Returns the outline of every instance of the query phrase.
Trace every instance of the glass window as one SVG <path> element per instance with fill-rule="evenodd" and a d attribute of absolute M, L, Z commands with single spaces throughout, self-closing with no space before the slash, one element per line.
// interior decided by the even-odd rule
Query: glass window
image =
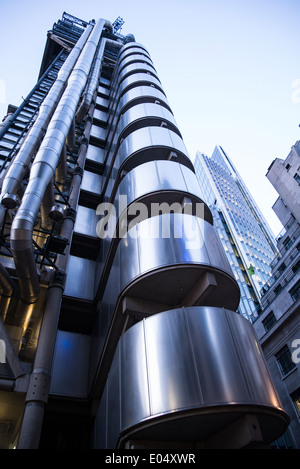
<path fill-rule="evenodd" d="M 262 322 L 263 326 L 264 326 L 265 330 L 266 331 L 270 330 L 272 327 L 276 322 L 276 318 L 272 310 L 265 318 Z"/>
<path fill-rule="evenodd" d="M 293 243 L 289 236 L 287 236 L 287 238 L 283 241 L 283 245 L 287 251 L 290 248 Z"/>
<path fill-rule="evenodd" d="M 295 173 L 294 178 L 298 183 L 300 186 L 300 175 L 297 173 Z"/>
<path fill-rule="evenodd" d="M 300 416 L 300 388 L 299 388 L 290 395 L 292 396 L 290 396 L 296 409 L 296 411 L 299 418 Z"/>
<path fill-rule="evenodd" d="M 277 295 L 280 291 L 282 289 L 282 285 L 280 284 L 278 284 L 274 289 L 274 293 Z"/>
<path fill-rule="evenodd" d="M 294 274 L 295 273 L 299 271 L 300 267 L 300 260 L 298 260 L 298 262 L 292 266 L 292 270 Z"/>
<path fill-rule="evenodd" d="M 294 286 L 289 291 L 289 293 L 294 301 L 296 301 L 300 296 L 300 280 L 298 280 Z"/>
<path fill-rule="evenodd" d="M 291 353 L 287 345 L 286 345 L 275 354 L 276 359 L 282 375 L 283 377 L 287 375 L 290 371 L 296 367 L 295 363 L 292 360 Z"/>

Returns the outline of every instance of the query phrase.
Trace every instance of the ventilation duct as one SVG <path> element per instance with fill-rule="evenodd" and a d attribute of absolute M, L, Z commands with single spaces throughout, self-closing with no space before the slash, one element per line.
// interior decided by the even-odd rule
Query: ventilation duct
<path fill-rule="evenodd" d="M 85 87 L 93 60 L 103 29 L 107 24 L 106 20 L 100 19 L 95 26 L 69 78 L 67 87 L 49 124 L 48 129 L 32 165 L 29 182 L 24 195 L 19 209 L 12 224 L 11 233 L 11 245 L 19 281 L 22 300 L 27 303 L 33 303 L 38 299 L 39 289 L 39 282 L 32 244 L 33 227 L 48 185 L 54 176 L 57 165 L 73 120 L 80 97 Z"/>

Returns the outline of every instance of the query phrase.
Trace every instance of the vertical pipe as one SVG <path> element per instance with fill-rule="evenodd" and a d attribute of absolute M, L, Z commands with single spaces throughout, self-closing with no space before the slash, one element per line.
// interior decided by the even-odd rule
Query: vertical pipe
<path fill-rule="evenodd" d="M 71 186 L 71 194 L 69 200 L 69 208 L 66 212 L 61 231 L 61 235 L 69 240 L 68 246 L 64 255 L 59 255 L 57 260 L 58 274 L 49 287 L 49 291 L 38 343 L 33 372 L 30 379 L 30 383 L 27 394 L 21 430 L 18 445 L 18 449 L 38 449 L 44 416 L 44 412 L 50 387 L 52 362 L 56 339 L 57 329 L 64 286 L 65 273 L 75 220 L 76 211 L 78 203 L 83 170 L 87 153 L 88 143 L 92 122 L 91 116 L 93 115 L 95 104 L 90 107 L 89 114 L 89 118 L 86 123 L 84 131 L 84 138 L 79 150 L 77 162 L 78 166 L 73 175 Z M 43 392 L 36 392 L 42 387 Z M 34 389 L 35 395 L 32 394 Z"/>
<path fill-rule="evenodd" d="M 15 261 L 22 298 L 25 302 L 32 303 L 37 300 L 39 293 L 39 283 L 32 246 L 33 227 L 41 205 L 42 200 L 48 185 L 54 176 L 56 168 L 72 122 L 81 94 L 84 89 L 100 37 L 106 20 L 100 19 L 95 26 L 71 74 L 65 91 L 53 115 L 42 143 L 32 165 L 28 184 L 20 206 L 11 227 L 11 247 Z M 24 266 L 24 259 L 27 260 Z"/>
<path fill-rule="evenodd" d="M 65 89 L 72 70 L 75 65 L 78 58 L 91 33 L 92 25 L 88 25 L 85 31 L 76 44 L 59 72 L 57 77 L 49 92 L 40 107 L 37 118 L 27 135 L 18 153 L 9 168 L 3 182 L 1 192 L 1 204 L 7 207 L 11 208 L 16 206 L 16 200 L 15 195 L 23 178 L 24 178 L 33 155 L 37 150 L 42 140 L 47 127 L 59 101 Z"/>

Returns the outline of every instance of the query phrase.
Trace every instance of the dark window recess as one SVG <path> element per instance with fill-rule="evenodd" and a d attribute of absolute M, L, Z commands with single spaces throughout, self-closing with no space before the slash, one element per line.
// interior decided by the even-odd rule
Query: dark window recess
<path fill-rule="evenodd" d="M 300 185 L 300 175 L 297 173 L 295 173 L 294 178 L 296 180 L 299 185 Z"/>
<path fill-rule="evenodd" d="M 283 377 L 287 375 L 290 371 L 296 367 L 295 363 L 292 360 L 292 355 L 287 345 L 286 345 L 281 349 L 280 349 L 278 353 L 274 355 L 276 359 L 282 375 Z"/>
<path fill-rule="evenodd" d="M 298 260 L 298 262 L 292 266 L 292 270 L 294 274 L 299 271 L 300 267 L 300 260 Z"/>
<path fill-rule="evenodd" d="M 293 243 L 293 242 L 288 235 L 287 238 L 283 241 L 283 245 L 287 251 L 290 248 Z"/>
<path fill-rule="evenodd" d="M 278 267 L 278 272 L 281 273 L 285 270 L 286 266 L 285 263 L 283 263 L 279 266 L 281 267 Z"/>
<path fill-rule="evenodd" d="M 300 296 L 300 280 L 298 280 L 294 286 L 289 290 L 289 293 L 294 301 L 296 301 Z"/>
<path fill-rule="evenodd" d="M 276 295 L 281 291 L 282 287 L 281 283 L 280 285 L 279 283 L 276 287 L 275 289 L 274 287 L 274 292 Z"/>
<path fill-rule="evenodd" d="M 272 327 L 276 322 L 276 318 L 272 310 L 265 318 L 262 322 L 263 326 L 264 326 L 265 330 L 266 331 L 270 330 Z"/>
<path fill-rule="evenodd" d="M 297 389 L 297 390 L 293 392 L 290 396 L 296 409 L 298 415 L 300 418 L 300 388 Z"/>

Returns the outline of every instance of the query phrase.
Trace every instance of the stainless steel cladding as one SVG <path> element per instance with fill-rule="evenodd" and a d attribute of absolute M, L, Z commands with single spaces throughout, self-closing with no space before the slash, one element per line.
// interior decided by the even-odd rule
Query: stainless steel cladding
<path fill-rule="evenodd" d="M 270 442 L 280 435 L 286 426 L 288 419 L 280 404 L 250 323 L 240 315 L 222 308 L 205 307 L 176 308 L 150 317 L 132 327 L 120 339 L 108 378 L 95 427 L 99 447 L 113 448 L 124 447 L 126 440 L 143 440 L 183 442 L 197 442 L 206 441 L 208 445 L 210 437 L 244 414 L 255 414 L 260 426 L 264 441 Z"/>
<path fill-rule="evenodd" d="M 14 219 L 11 230 L 11 246 L 15 261 L 20 287 L 22 299 L 29 304 L 37 301 L 39 290 L 39 283 L 32 246 L 32 236 L 34 223 L 41 205 L 46 189 L 53 177 L 58 163 L 82 93 L 86 84 L 95 53 L 105 24 L 105 20 L 100 19 L 94 27 L 70 75 L 66 89 L 62 96 L 50 122 L 45 136 L 31 167 L 29 182 L 24 195 L 19 209 Z"/>
<path fill-rule="evenodd" d="M 75 45 L 58 74 L 57 78 L 40 107 L 38 115 L 32 127 L 28 133 L 24 142 L 9 168 L 2 184 L 1 197 L 1 203 L 6 207 L 11 208 L 17 206 L 17 198 L 16 194 L 20 191 L 21 184 L 28 170 L 31 160 L 38 149 L 51 118 L 64 91 L 67 85 L 68 79 L 81 52 L 92 30 L 92 25 L 88 25 L 86 29 Z"/>
<path fill-rule="evenodd" d="M 72 270 L 78 259 L 73 259 L 65 290 L 87 300 L 95 295 L 98 301 L 98 314 L 92 335 L 89 385 L 94 396 L 103 394 L 96 422 L 96 446 L 109 448 L 123 447 L 128 440 L 202 441 L 228 425 L 235 419 L 255 414 L 264 441 L 270 441 L 285 429 L 287 418 L 276 395 L 250 325 L 246 320 L 234 312 L 238 307 L 240 292 L 213 226 L 210 211 L 200 198 L 192 164 L 149 55 L 142 45 L 131 43 L 121 49 L 112 85 L 107 132 L 107 142 L 102 192 L 103 201 L 113 203 L 116 210 L 115 226 L 110 227 L 110 219 L 105 217 L 100 222 L 101 239 L 99 255 L 93 265 L 81 267 L 87 272 L 92 268 L 95 275 L 94 294 L 90 280 L 76 283 Z M 190 213 L 183 210 L 185 198 L 190 206 Z M 158 214 L 150 212 L 157 204 L 161 209 Z M 138 216 L 131 211 L 141 203 Z M 202 214 L 194 209 L 198 204 L 202 204 Z M 169 212 L 163 209 L 164 204 L 170 208 Z"/>

